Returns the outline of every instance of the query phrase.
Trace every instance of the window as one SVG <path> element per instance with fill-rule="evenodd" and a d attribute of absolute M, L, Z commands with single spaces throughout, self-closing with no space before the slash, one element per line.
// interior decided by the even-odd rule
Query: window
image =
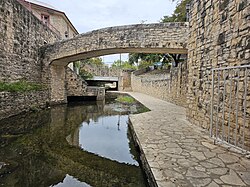
<path fill-rule="evenodd" d="M 68 31 L 65 31 L 65 38 L 68 38 L 69 36 Z"/>
<path fill-rule="evenodd" d="M 50 19 L 49 15 L 41 14 L 41 20 L 45 25 L 49 26 L 50 21 L 49 17 Z"/>

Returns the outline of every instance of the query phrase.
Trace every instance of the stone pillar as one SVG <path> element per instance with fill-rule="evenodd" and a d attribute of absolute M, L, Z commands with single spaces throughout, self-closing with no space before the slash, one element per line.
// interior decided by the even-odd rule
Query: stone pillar
<path fill-rule="evenodd" d="M 51 73 L 51 96 L 50 101 L 51 99 L 51 104 L 58 104 L 67 103 L 66 88 L 65 79 L 66 73 L 66 68 L 63 66 L 61 66 L 51 65 L 50 69 Z"/>
<path fill-rule="evenodd" d="M 100 101 L 105 99 L 105 88 L 103 87 L 99 87 L 97 93 L 98 91 L 96 99 L 98 101 Z"/>
<path fill-rule="evenodd" d="M 120 76 L 118 79 L 118 91 L 123 91 L 123 76 Z"/>

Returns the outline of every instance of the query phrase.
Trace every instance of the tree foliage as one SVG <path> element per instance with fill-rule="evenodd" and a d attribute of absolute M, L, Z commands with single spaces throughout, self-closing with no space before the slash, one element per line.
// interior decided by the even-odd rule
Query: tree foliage
<path fill-rule="evenodd" d="M 139 65 L 139 60 L 141 61 L 145 61 L 151 63 L 156 62 L 161 60 L 162 56 L 162 54 L 153 54 L 137 53 L 130 53 L 129 56 L 129 63 L 132 64 L 136 63 L 136 65 Z"/>
<path fill-rule="evenodd" d="M 161 22 L 185 22 L 186 20 L 186 5 L 190 3 L 192 1 L 190 0 L 183 0 L 179 1 L 174 11 L 174 13 L 170 16 L 164 16 L 161 20 Z"/>
<path fill-rule="evenodd" d="M 89 64 L 97 66 L 101 67 L 99 66 L 104 66 L 104 61 L 103 63 L 102 58 L 98 57 L 94 57 L 96 58 L 91 58 L 83 60 L 82 63 L 85 64 Z"/>
<path fill-rule="evenodd" d="M 135 64 L 139 69 L 142 68 L 147 67 L 152 65 L 156 62 L 162 61 L 163 64 L 166 64 L 170 62 L 171 60 L 171 59 L 168 55 L 164 54 L 152 54 L 136 53 L 130 53 L 129 56 L 129 63 L 131 64 Z"/>
<path fill-rule="evenodd" d="M 84 80 L 89 79 L 90 79 L 94 76 L 91 73 L 87 72 L 84 68 L 85 65 L 87 64 L 99 67 L 101 67 L 105 66 L 104 61 L 103 63 L 102 58 L 98 57 L 94 57 L 96 58 L 91 58 L 79 61 L 77 65 L 78 67 L 79 65 L 79 74 Z"/>
<path fill-rule="evenodd" d="M 120 68 L 124 70 L 133 70 L 137 69 L 137 67 L 127 61 L 123 61 L 118 60 L 114 61 L 114 63 L 112 64 L 112 68 Z"/>
<path fill-rule="evenodd" d="M 81 78 L 85 80 L 93 78 L 93 73 L 92 75 L 89 71 L 88 73 L 85 69 L 80 69 L 79 74 L 81 77 Z"/>
<path fill-rule="evenodd" d="M 180 54 L 152 54 L 134 53 L 130 53 L 129 56 L 129 63 L 131 64 L 135 64 L 140 68 L 146 67 L 151 65 L 155 62 L 159 62 L 163 57 L 163 65 L 164 63 L 166 64 L 173 61 L 175 65 L 176 66 L 177 66 L 180 60 Z M 190 3 L 192 1 L 190 0 L 179 0 L 174 12 L 171 16 L 164 16 L 161 20 L 161 22 L 185 22 L 186 20 L 186 5 Z M 174 1 L 176 0 L 172 0 Z"/>

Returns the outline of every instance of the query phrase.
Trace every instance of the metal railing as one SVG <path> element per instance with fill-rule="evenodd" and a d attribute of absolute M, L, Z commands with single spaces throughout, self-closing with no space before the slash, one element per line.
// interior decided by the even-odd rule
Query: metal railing
<path fill-rule="evenodd" d="M 250 65 L 243 66 L 239 66 L 220 68 L 212 69 L 212 88 L 211 103 L 210 132 L 210 136 L 214 138 L 217 142 L 221 142 L 226 143 L 230 146 L 238 148 L 244 151 L 250 151 L 250 85 Z"/>

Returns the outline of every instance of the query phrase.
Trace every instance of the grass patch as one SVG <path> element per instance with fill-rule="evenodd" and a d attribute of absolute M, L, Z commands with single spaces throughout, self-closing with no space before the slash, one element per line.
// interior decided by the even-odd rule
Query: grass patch
<path fill-rule="evenodd" d="M 115 100 L 122 103 L 124 103 L 131 104 L 136 102 L 137 101 L 133 98 L 129 96 L 120 96 Z"/>
<path fill-rule="evenodd" d="M 25 81 L 19 81 L 17 82 L 12 83 L 0 82 L 0 91 L 17 92 L 36 91 L 42 90 L 45 88 L 42 85 L 34 83 L 32 83 Z"/>
<path fill-rule="evenodd" d="M 139 107 L 136 113 L 136 114 L 143 113 L 151 111 L 151 110 L 144 106 L 140 106 L 142 107 Z"/>

